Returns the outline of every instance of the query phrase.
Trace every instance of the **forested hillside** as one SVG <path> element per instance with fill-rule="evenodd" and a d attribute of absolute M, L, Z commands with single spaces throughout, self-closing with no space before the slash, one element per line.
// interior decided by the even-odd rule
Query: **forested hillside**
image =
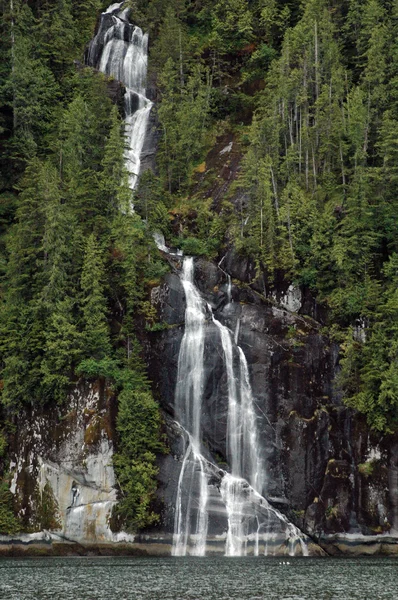
<path fill-rule="evenodd" d="M 150 505 L 156 485 L 155 453 L 164 451 L 159 411 L 148 382 L 141 349 L 146 332 L 163 328 L 148 300 L 150 291 L 169 269 L 153 242 L 153 231 L 162 231 L 168 245 L 219 261 L 230 247 L 252 260 L 257 274 L 264 273 L 270 286 L 282 279 L 308 289 L 325 310 L 324 332 L 341 345 L 341 372 L 337 382 L 348 405 L 366 414 L 370 427 L 389 434 L 398 428 L 398 4 L 393 0 L 212 0 L 131 1 L 131 20 L 150 33 L 149 84 L 154 96 L 159 139 L 155 171 L 142 172 L 138 187 L 131 192 L 123 160 L 124 145 L 122 111 L 114 101 L 114 81 L 82 63 L 86 46 L 92 37 L 104 1 L 2 2 L 0 111 L 1 163 L 0 197 L 1 375 L 0 465 L 7 483 L 7 442 L 25 408 L 42 404 L 55 412 L 79 378 L 104 378 L 119 397 L 118 429 L 119 441 L 115 465 L 123 498 L 117 518 L 134 530 L 157 521 Z M 239 161 L 227 185 L 215 195 L 221 176 L 211 150 L 223 141 L 232 142 Z M 8 507 L 7 485 L 1 484 L 0 532 L 18 527 Z"/>
<path fill-rule="evenodd" d="M 66 400 L 68 392 L 79 377 L 105 377 L 119 394 L 120 451 L 115 461 L 121 487 L 129 490 L 129 499 L 120 510 L 129 513 L 132 524 L 142 526 L 153 519 L 147 505 L 155 484 L 154 452 L 163 449 L 159 437 L 160 416 L 150 393 L 136 334 L 136 323 L 145 312 L 147 286 L 165 272 L 152 239 L 140 217 L 129 212 L 131 196 L 123 163 L 124 142 L 121 117 L 109 98 L 106 77 L 75 62 L 82 60 L 86 44 L 92 36 L 101 4 L 78 5 L 67 2 L 51 4 L 17 2 L 5 5 L 2 36 L 3 82 L 1 89 L 2 146 L 1 239 L 1 330 L 3 426 L 0 430 L 2 437 L 12 434 L 14 420 L 24 413 L 24 406 L 47 405 L 53 411 Z M 140 428 L 140 443 L 130 437 Z M 6 453 L 6 444 L 0 444 L 1 453 Z"/>
<path fill-rule="evenodd" d="M 153 31 L 152 62 L 160 92 L 159 118 L 162 135 L 158 157 L 160 185 L 170 191 L 182 220 L 178 233 L 186 238 L 173 241 L 190 253 L 221 257 L 224 248 L 231 245 L 252 258 L 259 272 L 265 271 L 270 282 L 282 272 L 284 277 L 309 288 L 328 310 L 328 332 L 342 344 L 342 370 L 339 382 L 347 403 L 367 414 L 370 425 L 378 430 L 393 431 L 398 424 L 397 303 L 397 276 L 398 210 L 396 190 L 397 134 L 397 46 L 398 8 L 395 2 L 367 1 L 248 2 L 233 0 L 214 3 L 177 3 L 162 12 L 156 3 L 142 3 L 142 24 Z M 202 162 L 216 135 L 231 131 L 244 156 L 237 180 L 224 197 L 216 200 L 196 191 L 195 172 L 207 167 Z M 159 203 L 155 203 L 153 220 L 158 226 Z M 211 188 L 211 172 L 207 172 L 207 185 Z M 163 226 L 167 236 L 167 221 Z"/>

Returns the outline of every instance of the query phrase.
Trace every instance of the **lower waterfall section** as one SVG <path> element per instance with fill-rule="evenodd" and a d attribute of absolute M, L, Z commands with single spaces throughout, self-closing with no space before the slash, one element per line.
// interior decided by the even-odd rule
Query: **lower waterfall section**
<path fill-rule="evenodd" d="M 204 556 L 206 552 L 206 546 L 208 527 L 208 511 L 207 507 L 208 497 L 208 473 L 203 456 L 195 451 L 188 435 L 189 443 L 183 461 L 178 484 L 175 523 L 175 530 L 173 542 L 173 556 L 185 556 L 189 546 L 189 555 Z M 194 517 L 192 509 L 193 494 L 195 487 L 199 492 L 195 500 L 196 506 Z M 188 483 L 188 489 L 184 488 L 184 483 Z"/>
<path fill-rule="evenodd" d="M 248 365 L 243 351 L 237 344 L 231 331 L 215 318 L 211 308 L 201 296 L 194 284 L 194 262 L 192 257 L 186 257 L 184 261 L 181 279 L 186 299 L 185 330 L 180 349 L 175 397 L 175 413 L 185 444 L 177 490 L 172 554 L 176 556 L 194 555 L 201 556 L 222 543 L 226 556 L 268 555 L 285 553 L 307 555 L 308 538 L 281 513 L 269 504 L 263 495 L 266 485 L 266 466 L 258 451 L 258 431 L 255 402 L 251 388 Z M 222 358 L 226 387 L 226 429 L 225 452 L 231 473 L 219 467 L 209 451 L 202 434 L 201 419 L 206 387 L 205 359 L 210 347 L 208 342 L 216 338 L 218 345 L 218 356 Z"/>
<path fill-rule="evenodd" d="M 282 549 L 291 556 L 296 555 L 297 551 L 303 556 L 308 556 L 308 550 L 306 537 L 298 528 L 288 521 L 284 515 L 272 507 L 265 498 L 261 496 L 243 479 L 225 473 L 221 484 L 220 493 L 225 504 L 228 517 L 228 526 L 225 551 L 226 556 L 268 555 L 279 554 Z"/>
<path fill-rule="evenodd" d="M 254 407 L 254 400 L 251 389 L 247 362 L 242 350 L 237 344 L 228 328 L 221 324 L 213 315 L 212 317 L 213 322 L 219 330 L 223 352 L 228 384 L 228 409 L 227 432 L 227 457 L 231 467 L 232 475 L 239 477 L 245 477 L 253 488 L 260 492 L 265 482 L 265 470 L 262 463 L 262 459 L 258 453 L 258 435 L 256 417 Z"/>

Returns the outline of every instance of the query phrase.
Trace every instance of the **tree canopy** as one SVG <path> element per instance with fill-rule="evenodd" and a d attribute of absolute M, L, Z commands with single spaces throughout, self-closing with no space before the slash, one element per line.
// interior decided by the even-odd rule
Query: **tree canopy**
<path fill-rule="evenodd" d="M 150 32 L 149 80 L 153 90 L 159 138 L 155 170 L 142 173 L 136 190 L 130 191 L 124 163 L 125 140 L 122 116 L 109 97 L 109 79 L 81 62 L 104 2 L 93 0 L 82 4 L 72 0 L 14 0 L 1 3 L 0 70 L 0 298 L 1 402 L 0 419 L 15 416 L 28 405 L 61 406 L 80 377 L 108 379 L 119 398 L 117 474 L 124 497 L 114 521 L 134 529 L 157 521 L 153 509 L 156 452 L 163 451 L 159 411 L 146 376 L 141 345 L 145 330 L 160 326 L 147 299 L 167 270 L 153 242 L 153 231 L 162 231 L 169 245 L 219 261 L 229 247 L 249 258 L 271 286 L 280 277 L 308 289 L 327 312 L 327 327 L 341 345 L 341 371 L 338 382 L 346 403 L 365 414 L 371 428 L 388 433 L 398 429 L 398 3 L 385 0 L 137 0 L 132 3 L 132 20 Z M 238 166 L 218 167 L 218 141 L 229 139 L 239 150 Z M 1 527 L 17 528 L 9 513 L 10 496 L 5 493 Z"/>

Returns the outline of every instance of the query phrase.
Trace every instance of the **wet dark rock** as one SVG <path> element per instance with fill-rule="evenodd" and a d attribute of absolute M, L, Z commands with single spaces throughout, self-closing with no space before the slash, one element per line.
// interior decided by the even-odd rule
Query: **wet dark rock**
<path fill-rule="evenodd" d="M 116 104 L 119 110 L 120 114 L 124 116 L 124 99 L 125 89 L 124 85 L 120 82 L 116 80 L 111 78 L 107 78 L 107 84 L 106 82 L 107 92 L 108 96 L 114 104 Z"/>
<path fill-rule="evenodd" d="M 387 443 L 370 433 L 362 417 L 343 405 L 334 381 L 338 368 L 338 346 L 322 333 L 321 326 L 326 316 L 305 290 L 297 303 L 298 295 L 285 284 L 272 290 L 262 278 L 253 286 L 254 270 L 249 261 L 231 251 L 219 265 L 200 259 L 195 262 L 195 284 L 211 306 L 217 319 L 233 331 L 248 361 L 252 388 L 256 401 L 261 444 L 260 455 L 266 458 L 268 472 L 263 484 L 263 492 L 269 501 L 315 539 L 338 534 L 378 535 L 398 527 L 398 444 Z M 184 331 L 185 297 L 177 274 L 168 275 L 158 294 L 157 306 L 160 320 L 171 324 L 169 329 L 154 335 L 148 357 L 151 377 L 156 394 L 166 412 L 173 417 L 174 396 L 179 348 Z M 228 392 L 219 333 L 209 315 L 205 341 L 205 388 L 201 423 L 206 447 L 213 460 L 226 470 L 226 439 Z M 172 438 L 172 454 L 160 461 L 160 495 L 163 500 L 165 525 L 169 531 L 173 520 L 181 452 L 178 439 Z M 232 279 L 232 302 L 228 303 L 228 274 Z M 292 302 L 297 307 L 296 312 L 285 308 Z M 325 548 L 333 542 L 325 541 Z"/>
<path fill-rule="evenodd" d="M 151 110 L 149 117 L 144 144 L 141 153 L 141 161 L 140 172 L 143 173 L 149 169 L 156 173 L 156 154 L 160 137 L 160 133 L 158 120 L 156 106 L 154 105 Z M 151 96 L 147 93 L 147 97 L 151 100 Z"/>

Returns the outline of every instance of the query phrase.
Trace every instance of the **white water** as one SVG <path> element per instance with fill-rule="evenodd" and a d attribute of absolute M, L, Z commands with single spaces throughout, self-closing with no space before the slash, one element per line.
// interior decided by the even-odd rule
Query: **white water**
<path fill-rule="evenodd" d="M 208 528 L 208 512 L 207 508 L 208 496 L 208 471 L 205 459 L 195 448 L 192 438 L 188 434 L 188 445 L 184 456 L 178 484 L 175 523 L 175 530 L 173 540 L 172 554 L 175 556 L 186 556 L 189 546 L 189 554 L 196 556 L 204 556 L 206 552 L 206 544 Z M 192 489 L 195 484 L 198 485 L 199 495 L 197 508 L 195 506 L 195 513 L 196 517 L 192 526 Z M 183 486 L 185 480 L 189 482 L 189 487 L 186 491 Z"/>
<path fill-rule="evenodd" d="M 232 475 L 245 478 L 256 491 L 261 493 L 260 486 L 264 485 L 265 473 L 261 458 L 258 453 L 259 446 L 258 441 L 257 421 L 254 408 L 254 402 L 249 377 L 248 365 L 243 351 L 236 343 L 227 327 L 223 326 L 213 315 L 213 322 L 219 330 L 224 354 L 228 385 L 228 413 L 227 436 L 227 456 L 231 469 Z M 233 351 L 234 347 L 238 352 L 239 361 L 238 368 L 234 367 L 234 360 Z"/>
<path fill-rule="evenodd" d="M 190 434 L 194 450 L 200 452 L 200 428 L 201 408 L 204 378 L 204 345 L 206 312 L 204 303 L 193 283 L 193 258 L 184 259 L 182 279 L 186 300 L 185 325 L 185 332 L 181 344 L 178 361 L 178 372 L 175 399 L 175 405 L 176 415 L 180 423 Z"/>
<path fill-rule="evenodd" d="M 145 89 L 147 72 L 148 52 L 148 35 L 143 33 L 141 29 L 130 24 L 128 20 L 129 8 L 121 10 L 123 3 L 110 5 L 106 11 L 101 15 L 101 23 L 97 34 L 90 44 L 87 63 L 123 83 L 126 88 L 124 99 L 125 109 L 125 126 L 126 144 L 125 157 L 126 165 L 129 175 L 129 185 L 131 189 L 135 187 L 140 169 L 140 158 L 144 143 L 149 116 L 153 103 L 147 98 Z"/>
<path fill-rule="evenodd" d="M 186 299 L 185 330 L 179 354 L 175 404 L 176 415 L 186 434 L 186 446 L 179 478 L 176 505 L 173 550 L 173 555 L 205 555 L 209 526 L 209 478 L 222 477 L 219 491 L 226 517 L 225 554 L 237 556 L 246 555 L 249 543 L 254 543 L 254 554 L 260 553 L 260 539 L 267 554 L 270 535 L 270 514 L 278 523 L 278 529 L 282 528 L 292 554 L 299 540 L 305 554 L 305 546 L 300 533 L 283 515 L 271 507 L 260 494 L 265 478 L 265 469 L 258 451 L 259 447 L 256 416 L 247 363 L 243 351 L 237 346 L 238 328 L 234 340 L 230 331 L 216 319 L 194 285 L 194 264 L 192 258 L 185 258 L 182 279 Z M 100 28 L 90 45 L 87 63 L 122 82 L 126 86 L 125 101 L 127 147 L 125 154 L 131 190 L 136 184 L 140 168 L 140 158 L 152 103 L 146 96 L 147 52 L 148 38 L 139 27 L 133 27 L 128 21 L 129 9 L 121 10 L 122 4 L 113 4 L 102 14 Z M 223 352 L 228 391 L 227 457 L 231 466 L 231 474 L 221 470 L 203 456 L 201 422 L 205 371 L 204 366 L 204 347 L 207 321 L 212 321 L 219 333 Z M 232 302 L 232 284 L 228 277 L 227 302 Z"/>
<path fill-rule="evenodd" d="M 252 554 L 259 555 L 261 542 L 264 554 L 268 554 L 268 542 L 277 535 L 284 540 L 288 553 L 294 555 L 296 546 L 300 545 L 302 555 L 308 554 L 303 534 L 278 511 L 272 507 L 262 495 L 266 477 L 266 470 L 259 452 L 257 419 L 246 358 L 242 350 L 237 344 L 232 333 L 213 316 L 210 306 L 205 303 L 194 284 L 194 263 L 192 258 L 186 257 L 181 277 L 186 299 L 185 330 L 179 354 L 175 404 L 176 416 L 186 433 L 187 443 L 178 484 L 173 545 L 173 554 L 177 556 L 194 555 L 205 556 L 209 527 L 209 483 L 216 475 L 221 478 L 219 493 L 224 506 L 227 524 L 225 539 L 225 554 L 229 556 L 246 556 L 250 544 Z M 221 470 L 203 456 L 201 422 L 203 397 L 205 381 L 204 352 L 207 322 L 212 322 L 219 332 L 227 381 L 228 397 L 227 438 L 227 457 L 231 470 L 231 474 Z M 228 301 L 232 298 L 229 282 Z"/>
<path fill-rule="evenodd" d="M 208 521 L 207 506 L 208 484 L 204 462 L 201 452 L 201 409 L 204 379 L 204 347 L 206 314 L 205 305 L 193 283 L 193 260 L 189 258 L 184 260 L 182 278 L 186 301 L 185 324 L 185 330 L 180 349 L 178 363 L 178 371 L 175 398 L 175 408 L 177 418 L 182 426 L 187 432 L 189 442 L 183 460 L 178 486 L 173 547 L 173 554 L 177 556 L 186 554 L 191 535 L 193 539 L 193 547 L 190 553 L 196 555 L 204 555 L 207 533 Z M 199 495 L 196 520 L 192 531 L 191 500 L 191 489 L 199 477 Z M 190 483 L 188 493 L 183 494 L 183 483 L 186 478 Z"/>

